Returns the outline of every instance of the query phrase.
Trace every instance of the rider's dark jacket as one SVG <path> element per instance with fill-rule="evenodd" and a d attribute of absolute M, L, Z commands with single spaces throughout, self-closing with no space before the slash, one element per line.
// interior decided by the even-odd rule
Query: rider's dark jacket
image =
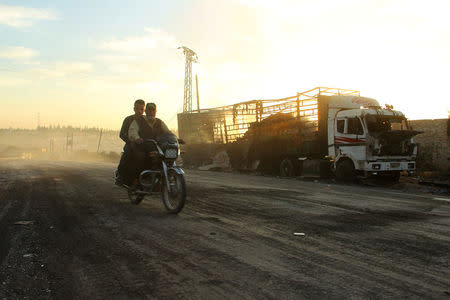
<path fill-rule="evenodd" d="M 130 125 L 128 133 L 128 139 L 133 142 L 139 138 L 146 139 L 157 139 L 159 136 L 167 134 L 172 134 L 165 123 L 161 120 L 157 118 L 149 119 L 148 116 L 141 116 L 136 118 Z"/>
<path fill-rule="evenodd" d="M 120 132 L 119 137 L 126 143 L 128 143 L 129 142 L 128 137 L 128 131 L 130 126 L 132 122 L 135 118 L 135 114 L 128 116 L 124 119 Z"/>
<path fill-rule="evenodd" d="M 128 139 L 131 141 L 135 141 L 140 138 L 141 139 L 152 139 L 156 140 L 167 135 L 173 135 L 164 122 L 158 118 L 150 119 L 146 116 L 140 116 L 135 118 L 133 122 L 130 125 L 128 133 Z M 143 143 L 139 144 L 135 144 L 133 151 L 133 157 L 132 162 L 130 165 L 130 175 L 131 181 L 137 177 L 144 167 L 146 158 L 145 153 L 150 151 L 154 151 L 154 145 L 150 143 Z"/>
<path fill-rule="evenodd" d="M 139 136 L 144 139 L 156 139 L 161 133 L 162 135 L 162 125 L 161 127 L 162 121 L 156 117 L 152 127 L 150 126 L 148 122 L 142 117 L 136 119 L 137 122 L 139 127 Z"/>

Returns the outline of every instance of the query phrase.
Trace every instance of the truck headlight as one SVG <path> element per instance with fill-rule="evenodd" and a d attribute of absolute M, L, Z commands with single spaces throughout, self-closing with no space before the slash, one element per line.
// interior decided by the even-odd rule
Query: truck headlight
<path fill-rule="evenodd" d="M 166 149 L 165 153 L 165 157 L 168 158 L 174 159 L 177 158 L 178 154 L 178 149 L 174 148 L 168 148 L 170 149 Z"/>
<path fill-rule="evenodd" d="M 373 164 L 372 167 L 372 169 L 379 170 L 381 166 L 380 164 Z"/>

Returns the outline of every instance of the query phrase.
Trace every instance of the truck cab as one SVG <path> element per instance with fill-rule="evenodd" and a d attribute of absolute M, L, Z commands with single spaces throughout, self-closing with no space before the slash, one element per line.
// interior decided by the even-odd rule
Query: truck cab
<path fill-rule="evenodd" d="M 411 173 L 415 170 L 415 159 L 417 155 L 417 146 L 413 141 L 413 136 L 421 132 L 411 130 L 403 113 L 389 109 L 383 109 L 379 106 L 371 106 L 349 109 L 342 108 L 334 114 L 329 123 L 329 133 L 333 132 L 333 136 L 328 136 L 329 146 L 329 155 L 332 159 L 334 171 L 339 180 L 352 180 L 354 176 L 366 177 L 373 176 L 382 176 L 397 181 L 402 170 Z"/>

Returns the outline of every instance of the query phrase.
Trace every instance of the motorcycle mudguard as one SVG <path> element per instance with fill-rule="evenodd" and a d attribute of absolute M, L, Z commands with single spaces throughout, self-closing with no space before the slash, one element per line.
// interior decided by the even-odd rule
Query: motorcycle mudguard
<path fill-rule="evenodd" d="M 175 167 L 168 168 L 174 170 L 177 174 L 182 175 L 186 174 L 185 173 L 180 167 L 175 166 Z"/>

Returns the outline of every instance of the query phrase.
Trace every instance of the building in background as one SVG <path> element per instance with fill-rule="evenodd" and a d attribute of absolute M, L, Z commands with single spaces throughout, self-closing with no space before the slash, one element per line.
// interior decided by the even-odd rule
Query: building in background
<path fill-rule="evenodd" d="M 450 118 L 446 119 L 434 119 L 414 120 L 410 120 L 409 123 L 414 130 L 424 131 L 423 133 L 414 137 L 414 141 L 418 144 L 419 153 L 418 154 L 417 165 L 418 171 L 437 171 L 441 175 L 450 176 Z"/>

